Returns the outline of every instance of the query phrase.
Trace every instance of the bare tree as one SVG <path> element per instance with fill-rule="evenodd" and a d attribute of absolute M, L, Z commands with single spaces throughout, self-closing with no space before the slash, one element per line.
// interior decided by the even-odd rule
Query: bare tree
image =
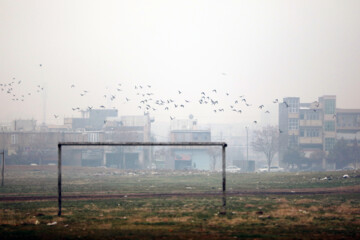
<path fill-rule="evenodd" d="M 217 160 L 221 155 L 222 153 L 220 149 L 218 148 L 211 147 L 207 149 L 208 154 L 211 156 L 210 167 L 211 171 L 214 171 L 216 167 Z"/>
<path fill-rule="evenodd" d="M 279 135 L 278 128 L 270 126 L 266 126 L 262 130 L 254 131 L 255 136 L 255 140 L 251 143 L 252 147 L 255 151 L 264 153 L 267 159 L 268 171 L 270 171 L 271 164 L 274 157 L 278 150 Z"/>

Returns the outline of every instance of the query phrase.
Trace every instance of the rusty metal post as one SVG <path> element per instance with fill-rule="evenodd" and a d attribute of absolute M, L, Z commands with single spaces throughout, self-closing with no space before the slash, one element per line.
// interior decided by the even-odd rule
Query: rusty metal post
<path fill-rule="evenodd" d="M 1 168 L 2 177 L 1 186 L 4 186 L 4 177 L 5 163 L 5 151 L 3 151 L 2 154 L 2 170 Z"/>
<path fill-rule="evenodd" d="M 61 181 L 62 175 L 61 171 L 62 167 L 61 168 L 62 163 L 61 156 L 61 144 L 58 144 L 58 216 L 61 216 L 61 191 L 62 193 L 61 185 Z"/>
<path fill-rule="evenodd" d="M 222 147 L 222 194 L 223 192 L 222 201 L 222 209 L 221 214 L 225 215 L 226 213 L 226 160 L 225 149 L 227 145 L 225 144 L 223 144 Z"/>

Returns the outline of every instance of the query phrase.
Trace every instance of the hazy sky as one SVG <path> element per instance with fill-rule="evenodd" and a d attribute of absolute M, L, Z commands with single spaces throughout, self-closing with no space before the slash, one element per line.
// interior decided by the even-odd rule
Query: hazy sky
<path fill-rule="evenodd" d="M 62 124 L 64 117 L 81 116 L 71 108 L 81 108 L 105 106 L 118 108 L 120 115 L 142 114 L 146 104 L 141 105 L 142 94 L 153 93 L 149 101 L 173 99 L 178 107 L 169 104 L 169 110 L 165 110 L 166 105 L 160 106 L 151 104 L 150 114 L 160 121 L 170 121 L 170 117 L 185 118 L 191 113 L 202 122 L 250 122 L 254 120 L 277 122 L 277 105 L 271 102 L 277 98 L 281 101 L 283 97 L 296 96 L 305 102 L 316 101 L 318 96 L 337 94 L 337 107 L 360 109 L 360 1 L 303 0 L 295 1 L 199 1 L 195 0 L 181 1 L 102 1 L 0 0 L 0 82 L 4 90 L 0 92 L 0 122 L 8 122 L 16 118 L 34 118 L 42 122 L 44 92 L 46 96 L 46 122 Z M 203 93 L 220 103 L 213 106 L 198 103 Z M 238 96 L 243 95 L 252 106 L 247 108 Z M 235 113 L 230 106 L 243 111 Z M 257 107 L 261 104 L 266 106 L 261 110 Z M 116 99 L 110 100 L 109 95 L 114 95 Z M 263 114 L 268 109 L 271 114 Z M 236 98 L 240 103 L 235 106 Z"/>

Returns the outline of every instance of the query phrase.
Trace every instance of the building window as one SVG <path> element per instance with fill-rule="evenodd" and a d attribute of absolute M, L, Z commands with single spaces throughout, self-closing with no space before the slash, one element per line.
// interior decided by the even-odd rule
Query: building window
<path fill-rule="evenodd" d="M 324 124 L 324 130 L 328 132 L 334 132 L 335 130 L 335 121 L 325 121 Z"/>
<path fill-rule="evenodd" d="M 287 103 L 289 107 L 288 106 L 288 111 L 291 113 L 299 113 L 299 99 L 297 98 L 290 98 L 286 100 Z"/>
<path fill-rule="evenodd" d="M 319 120 L 319 114 L 316 112 L 309 112 L 307 115 L 307 119 L 310 120 Z"/>
<path fill-rule="evenodd" d="M 308 138 L 309 137 L 319 137 L 320 133 L 319 134 L 319 129 L 317 129 L 313 128 L 315 129 L 308 129 L 306 134 Z"/>
<path fill-rule="evenodd" d="M 325 151 L 330 151 L 333 147 L 335 144 L 335 138 L 325 138 Z"/>
<path fill-rule="evenodd" d="M 88 136 L 88 141 L 91 142 L 98 142 L 99 140 L 99 133 L 89 133 Z"/>
<path fill-rule="evenodd" d="M 290 136 L 289 137 L 289 147 L 292 148 L 296 148 L 298 145 L 298 136 L 292 135 Z"/>
<path fill-rule="evenodd" d="M 299 129 L 299 120 L 297 119 L 291 119 L 290 117 L 288 124 L 288 129 L 291 130 L 295 130 Z"/>
<path fill-rule="evenodd" d="M 305 134 L 303 133 L 305 132 L 304 129 L 300 129 L 300 134 L 299 132 L 300 137 L 304 137 Z"/>
<path fill-rule="evenodd" d="M 17 144 L 17 135 L 13 134 L 11 136 L 11 144 Z"/>
<path fill-rule="evenodd" d="M 323 102 L 326 102 L 324 103 L 325 107 L 324 105 L 325 109 L 325 114 L 335 114 L 335 110 L 336 100 L 334 99 L 327 99 Z"/>

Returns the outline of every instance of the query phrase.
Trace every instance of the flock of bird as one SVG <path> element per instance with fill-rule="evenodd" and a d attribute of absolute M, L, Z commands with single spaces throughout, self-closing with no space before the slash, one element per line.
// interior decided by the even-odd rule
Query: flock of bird
<path fill-rule="evenodd" d="M 219 114 L 223 112 L 230 111 L 239 114 L 241 114 L 245 109 L 253 106 L 243 95 L 231 98 L 231 94 L 227 92 L 223 93 L 219 93 L 218 90 L 214 89 L 208 92 L 202 91 L 197 94 L 199 95 L 194 95 L 190 98 L 185 97 L 183 90 L 178 90 L 169 98 L 157 98 L 155 94 L 151 91 L 152 87 L 151 85 L 134 85 L 133 88 L 136 97 L 124 96 L 120 93 L 127 95 L 131 92 L 127 89 L 126 91 L 121 88 L 123 84 L 118 83 L 115 90 L 121 94 L 104 94 L 103 98 L 112 101 L 119 99 L 124 104 L 134 102 L 137 108 L 145 114 L 148 114 L 162 111 L 168 113 L 170 120 L 174 120 L 175 116 L 171 113 L 187 108 L 190 104 L 197 104 L 200 106 L 208 106 L 214 114 Z M 265 109 L 265 105 L 261 104 L 257 108 L 267 114 L 270 114 L 270 111 Z M 86 90 L 82 90 L 79 96 L 84 97 L 88 93 Z M 224 98 L 229 98 L 231 103 L 226 105 L 223 102 Z M 73 107 L 72 111 L 81 111 L 80 107 Z M 105 104 L 97 106 L 103 109 L 108 108 Z M 95 106 L 87 106 L 87 110 L 92 110 Z M 273 103 L 278 103 L 278 99 L 274 99 Z M 71 85 L 71 88 L 75 88 L 75 85 Z M 252 123 L 257 124 L 256 119 Z M 121 100 L 123 96 L 123 101 Z"/>
<path fill-rule="evenodd" d="M 19 101 L 23 102 L 26 98 L 28 96 L 30 96 L 35 93 L 40 93 L 44 91 L 44 87 L 40 85 L 36 85 L 38 86 L 33 90 L 35 91 L 29 91 L 26 93 L 22 93 L 20 94 L 15 92 L 17 86 L 20 85 L 21 85 L 22 81 L 20 80 L 17 81 L 15 77 L 12 80 L 12 81 L 5 83 L 0 83 L 0 88 L 2 93 L 8 94 L 12 101 Z"/>
<path fill-rule="evenodd" d="M 90 111 L 93 109 L 109 109 L 112 104 L 116 102 L 122 104 L 131 104 L 144 114 L 155 114 L 159 112 L 168 115 L 171 121 L 175 119 L 176 112 L 189 107 L 189 105 L 206 108 L 214 114 L 221 114 L 224 112 L 232 112 L 236 114 L 241 114 L 249 108 L 256 108 L 266 114 L 271 114 L 267 106 L 263 104 L 253 106 L 244 95 L 236 96 L 228 92 L 223 92 L 216 89 L 205 91 L 200 91 L 196 94 L 190 96 L 186 95 L 184 90 L 180 89 L 172 93 L 170 97 L 165 98 L 155 94 L 151 85 L 132 85 L 126 87 L 121 83 L 116 83 L 116 86 L 106 87 L 105 94 L 100 89 L 96 90 L 96 94 L 102 93 L 103 102 L 97 105 L 88 105 L 85 107 L 75 106 L 71 106 L 71 111 Z M 12 101 L 18 101 L 22 102 L 33 94 L 44 92 L 44 87 L 40 85 L 35 85 L 32 91 L 20 94 L 15 93 L 15 89 L 21 85 L 22 81 L 14 78 L 6 83 L 0 83 L 1 93 L 8 95 Z M 82 98 L 88 98 L 90 91 L 82 89 L 74 83 L 70 85 L 68 90 Z M 273 99 L 272 104 L 279 104 L 279 99 Z M 59 118 L 59 114 L 53 114 L 54 118 Z M 87 102 L 91 102 L 93 96 L 90 96 Z M 258 120 L 253 120 L 254 125 L 258 123 Z M 289 103 L 283 102 L 287 108 Z"/>

